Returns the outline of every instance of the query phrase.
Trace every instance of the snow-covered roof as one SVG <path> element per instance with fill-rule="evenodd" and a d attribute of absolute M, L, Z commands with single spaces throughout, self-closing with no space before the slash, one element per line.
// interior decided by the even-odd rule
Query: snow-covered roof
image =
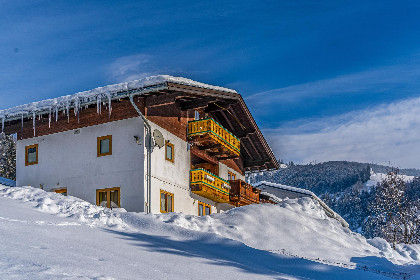
<path fill-rule="evenodd" d="M 70 108 L 74 108 L 76 113 L 82 105 L 83 106 L 90 104 L 99 103 L 106 99 L 109 103 L 114 99 L 122 98 L 125 94 L 135 93 L 139 94 L 155 90 L 163 89 L 167 83 L 173 83 L 177 84 L 197 87 L 207 89 L 221 91 L 229 93 L 237 93 L 235 90 L 206 84 L 181 77 L 175 77 L 167 75 L 156 75 L 137 80 L 100 87 L 90 90 L 76 93 L 72 95 L 68 95 L 22 105 L 8 109 L 0 110 L 0 118 L 4 124 L 5 121 L 47 112 L 62 110 L 64 109 L 68 111 Z"/>
<path fill-rule="evenodd" d="M 304 194 L 310 196 L 314 195 L 313 192 L 309 191 L 309 190 L 298 188 L 280 184 L 276 183 L 269 182 L 265 181 L 262 181 L 255 184 L 253 185 L 258 188 L 259 186 L 264 185 L 272 187 L 279 189 L 285 190 L 298 193 Z"/>
<path fill-rule="evenodd" d="M 14 187 L 16 186 L 16 182 L 13 180 L 8 179 L 6 178 L 0 177 L 0 185 L 8 186 L 10 187 Z"/>
<path fill-rule="evenodd" d="M 268 192 L 261 191 L 260 193 L 260 197 L 262 195 L 264 195 L 268 197 L 274 202 L 278 204 L 282 202 L 282 199 L 281 199 L 273 194 Z"/>

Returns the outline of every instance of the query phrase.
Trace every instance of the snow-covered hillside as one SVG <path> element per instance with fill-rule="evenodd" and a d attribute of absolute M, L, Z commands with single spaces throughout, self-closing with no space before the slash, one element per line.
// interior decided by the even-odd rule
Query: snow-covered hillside
<path fill-rule="evenodd" d="M 12 188 L 0 186 L 0 279 L 226 279 L 385 279 L 412 276 L 412 279 L 420 279 L 420 246 L 399 246 L 397 252 L 393 252 L 388 244 L 381 239 L 367 240 L 343 227 L 336 221 L 327 217 L 318 205 L 309 199 L 289 200 L 280 205 L 252 205 L 234 209 L 225 213 L 202 217 L 189 216 L 181 214 L 148 215 L 141 213 L 128 213 L 123 210 L 115 211 L 93 205 L 73 197 L 67 197 L 33 188 Z"/>
<path fill-rule="evenodd" d="M 379 183 L 380 183 L 386 178 L 387 174 L 383 173 L 376 173 L 371 170 L 371 172 L 370 179 L 365 183 L 366 187 L 371 188 L 369 187 L 375 186 Z M 412 181 L 414 178 L 414 176 L 411 176 L 399 174 L 398 176 L 402 179 L 407 183 Z"/>

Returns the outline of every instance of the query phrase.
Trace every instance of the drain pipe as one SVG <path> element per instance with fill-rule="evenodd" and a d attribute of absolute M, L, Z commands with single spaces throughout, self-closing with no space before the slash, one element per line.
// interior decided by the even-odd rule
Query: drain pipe
<path fill-rule="evenodd" d="M 146 138 L 147 148 L 146 146 L 147 152 L 147 196 L 146 209 L 145 213 L 151 213 L 151 164 L 152 142 L 152 136 L 151 127 L 148 121 L 145 117 L 141 112 L 133 100 L 133 95 L 131 94 L 129 98 L 131 103 L 141 118 L 142 118 L 144 122 L 144 126 L 146 127 L 146 134 L 147 140 Z"/>

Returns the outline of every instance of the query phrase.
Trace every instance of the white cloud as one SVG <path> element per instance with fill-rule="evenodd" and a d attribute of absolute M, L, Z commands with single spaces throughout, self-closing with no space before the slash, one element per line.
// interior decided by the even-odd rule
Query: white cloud
<path fill-rule="evenodd" d="M 413 167 L 420 168 L 420 98 L 413 98 L 386 105 L 381 105 L 372 109 L 348 113 L 343 115 L 310 121 L 304 124 L 298 125 L 294 122 L 277 129 L 263 130 L 277 157 L 302 163 L 308 163 L 315 160 L 317 161 L 342 160 L 388 164 L 400 167 Z M 315 131 L 307 129 L 312 126 L 319 128 Z"/>
<path fill-rule="evenodd" d="M 111 81 L 116 83 L 139 79 L 155 75 L 164 74 L 175 75 L 183 72 L 179 69 L 170 68 L 160 65 L 156 58 L 150 55 L 146 54 L 135 54 L 137 55 L 126 56 L 119 58 L 113 62 L 108 66 L 108 74 Z"/>
<path fill-rule="evenodd" d="M 419 59 L 416 54 L 410 62 L 398 65 L 388 66 L 384 66 L 373 69 L 322 80 L 285 87 L 257 93 L 246 97 L 246 102 L 252 102 L 263 108 L 268 104 L 270 105 L 282 103 L 295 104 L 311 98 L 322 98 L 336 95 L 363 94 L 367 92 L 388 92 L 395 89 L 406 92 L 416 90 L 420 84 L 418 77 L 420 74 L 420 69 L 417 63 Z"/>

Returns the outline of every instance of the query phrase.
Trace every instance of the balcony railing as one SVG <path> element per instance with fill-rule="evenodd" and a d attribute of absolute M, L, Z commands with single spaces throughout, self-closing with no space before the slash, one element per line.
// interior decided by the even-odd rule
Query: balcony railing
<path fill-rule="evenodd" d="M 188 138 L 198 143 L 203 149 L 207 149 L 216 155 L 224 157 L 238 157 L 240 154 L 240 140 L 230 132 L 223 127 L 221 125 L 211 118 L 206 119 L 191 121 L 188 124 Z"/>
<path fill-rule="evenodd" d="M 191 191 L 196 194 L 207 198 L 216 202 L 227 203 L 229 202 L 230 185 L 228 181 L 224 180 L 217 176 L 211 173 L 204 169 L 195 169 L 190 171 L 190 179 Z"/>
<path fill-rule="evenodd" d="M 231 204 L 237 207 L 246 205 L 251 204 L 256 204 L 260 202 L 260 200 L 259 193 L 260 195 L 260 190 L 245 182 L 241 180 L 232 180 L 234 181 L 229 181 L 231 186 L 230 197 L 230 204 Z"/>

